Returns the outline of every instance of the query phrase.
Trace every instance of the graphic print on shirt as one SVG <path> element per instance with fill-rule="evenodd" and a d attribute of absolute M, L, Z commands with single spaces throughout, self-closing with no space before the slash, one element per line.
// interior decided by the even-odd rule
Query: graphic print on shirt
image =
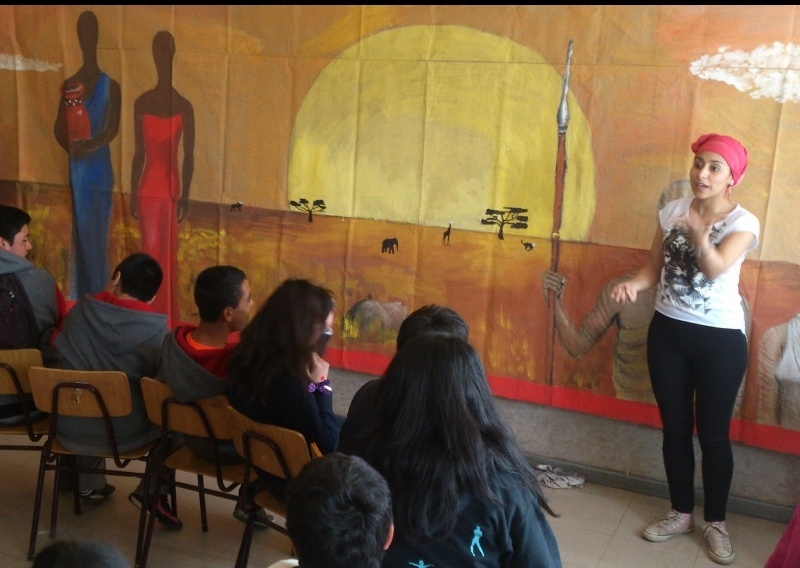
<path fill-rule="evenodd" d="M 482 556 L 486 557 L 480 543 L 480 540 L 483 535 L 483 533 L 479 525 L 476 526 L 473 532 L 473 538 L 470 545 L 470 551 L 472 556 L 476 556 L 475 551 L 476 547 Z"/>
<path fill-rule="evenodd" d="M 431 568 L 435 565 L 430 564 L 426 564 L 421 558 L 418 562 L 409 562 L 409 565 L 415 568 Z"/>
<path fill-rule="evenodd" d="M 664 298 L 677 307 L 687 307 L 693 310 L 700 310 L 707 311 L 704 307 L 706 298 L 710 295 L 713 284 L 700 269 L 697 262 L 696 253 L 693 247 L 691 238 L 683 227 L 673 226 L 665 236 L 662 245 L 665 269 L 663 277 L 664 281 Z M 721 227 L 713 226 L 709 240 L 716 245 L 719 236 L 724 226 L 724 222 Z"/>

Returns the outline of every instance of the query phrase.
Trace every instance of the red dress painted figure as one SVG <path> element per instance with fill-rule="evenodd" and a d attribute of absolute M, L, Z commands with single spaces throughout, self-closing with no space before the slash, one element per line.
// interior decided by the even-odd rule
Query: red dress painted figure
<path fill-rule="evenodd" d="M 146 114 L 141 117 L 145 152 L 145 164 L 137 194 L 137 200 L 142 251 L 154 257 L 162 267 L 164 277 L 161 290 L 153 303 L 158 311 L 172 316 L 173 322 L 179 316 L 177 286 L 178 225 L 176 205 L 180 196 L 180 184 L 178 164 L 178 146 L 183 130 L 183 115 L 163 117 Z"/>
<path fill-rule="evenodd" d="M 153 38 L 153 55 L 158 77 L 156 86 L 139 96 L 134 103 L 134 125 L 135 147 L 131 171 L 131 194 L 130 211 L 133 218 L 139 221 L 142 250 L 157 259 L 163 271 L 164 279 L 159 293 L 153 303 L 158 311 L 167 314 L 171 329 L 182 322 L 179 303 L 178 258 L 179 225 L 188 214 L 189 190 L 193 174 L 195 129 L 193 106 L 172 85 L 172 65 L 175 49 L 174 39 L 169 32 L 159 31 Z M 181 146 L 183 150 L 181 161 L 178 154 Z"/>

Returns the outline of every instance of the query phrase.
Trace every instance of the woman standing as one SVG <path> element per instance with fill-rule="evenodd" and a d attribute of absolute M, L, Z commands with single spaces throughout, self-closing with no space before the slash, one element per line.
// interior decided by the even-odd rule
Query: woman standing
<path fill-rule="evenodd" d="M 430 332 L 411 337 L 400 347 L 379 384 L 375 404 L 377 420 L 356 451 L 386 478 L 392 493 L 395 527 L 394 538 L 381 565 L 385 568 L 407 568 L 411 566 L 486 566 L 509 568 L 552 568 L 561 566 L 559 548 L 542 509 L 552 514 L 532 469 L 525 459 L 512 433 L 502 420 L 495 406 L 479 355 L 467 341 L 450 333 Z"/>
<path fill-rule="evenodd" d="M 702 475 L 705 501 L 704 514 L 704 535 L 713 561 L 730 565 L 735 559 L 726 525 L 726 511 L 734 464 L 729 429 L 736 396 L 747 365 L 747 340 L 745 334 L 745 319 L 738 287 L 741 266 L 746 254 L 757 246 L 760 229 L 759 219 L 731 200 L 731 191 L 741 180 L 747 166 L 747 152 L 740 142 L 728 136 L 705 134 L 690 145 L 695 157 L 689 172 L 693 196 L 669 202 L 659 212 L 660 226 L 656 232 L 649 260 L 633 277 L 615 286 L 611 298 L 623 304 L 636 301 L 638 292 L 658 285 L 655 312 L 648 331 L 648 363 L 653 389 L 663 425 L 663 454 L 672 508 L 664 518 L 644 529 L 643 538 L 657 542 L 694 531 L 694 469 L 693 430 L 696 425 L 702 456 Z"/>
<path fill-rule="evenodd" d="M 306 280 L 289 278 L 275 290 L 241 333 L 241 341 L 231 356 L 228 397 L 232 407 L 253 420 L 298 431 L 303 434 L 308 444 L 315 443 L 323 454 L 335 451 L 342 419 L 334 414 L 332 404 L 332 390 L 329 379 L 329 364 L 320 356 L 326 339 L 330 337 L 335 305 L 331 292 Z M 283 500 L 286 481 L 262 472 L 261 479 L 277 498 Z"/>

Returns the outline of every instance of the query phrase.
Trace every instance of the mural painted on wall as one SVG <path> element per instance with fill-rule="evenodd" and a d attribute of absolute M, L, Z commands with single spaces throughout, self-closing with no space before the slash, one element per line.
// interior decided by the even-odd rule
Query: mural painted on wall
<path fill-rule="evenodd" d="M 758 420 L 762 422 L 796 430 L 800 429 L 800 313 L 788 322 L 771 327 L 763 336 L 759 349 L 759 389 L 761 393 Z"/>
<path fill-rule="evenodd" d="M 72 241 L 70 298 L 77 299 L 88 293 L 95 293 L 104 289 L 110 272 L 107 253 L 109 228 L 113 206 L 114 173 L 111 161 L 109 144 L 116 137 L 119 126 L 121 102 L 120 85 L 101 69 L 98 62 L 99 25 L 96 15 L 90 11 L 85 11 L 77 18 L 77 38 L 84 63 L 77 72 L 63 82 L 54 131 L 57 142 L 68 154 L 69 182 L 72 193 Z"/>
<path fill-rule="evenodd" d="M 311 278 L 335 291 L 339 328 L 326 355 L 336 366 L 379 374 L 392 355 L 398 324 L 408 312 L 428 303 L 449 305 L 467 320 L 497 395 L 655 426 L 660 424 L 646 372 L 643 339 L 653 307 L 648 295 L 623 308 L 607 298 L 610 285 L 642 264 L 653 234 L 660 192 L 685 190 L 692 141 L 703 132 L 723 132 L 743 141 L 750 155 L 749 173 L 733 197 L 762 221 L 761 242 L 744 263 L 740 287 L 749 315 L 750 362 L 737 406 L 733 439 L 765 448 L 800 454 L 793 375 L 782 372 L 794 342 L 790 324 L 800 308 L 800 225 L 794 220 L 800 164 L 792 155 L 800 127 L 794 46 L 799 40 L 790 6 L 91 6 L 98 30 L 74 33 L 85 9 L 71 6 L 0 6 L 0 18 L 11 23 L 0 37 L 0 143 L 9 157 L 0 164 L 0 200 L 25 207 L 34 215 L 35 261 L 53 271 L 64 289 L 78 290 L 69 268 L 81 255 L 68 227 L 86 224 L 72 210 L 74 169 L 62 155 L 90 142 L 68 144 L 50 134 L 53 95 L 87 56 L 95 73 L 120 78 L 118 130 L 109 111 L 104 135 L 94 134 L 93 144 L 106 149 L 112 183 L 110 212 L 93 214 L 91 228 L 109 227 L 107 246 L 99 235 L 92 250 L 112 263 L 153 241 L 165 249 L 160 259 L 173 282 L 159 299 L 175 320 L 196 320 L 191 293 L 195 275 L 211 263 L 235 264 L 247 271 L 256 304 L 287 276 Z M 157 203 L 146 205 L 145 177 L 159 166 Z M 84 78 L 84 105 L 97 87 Z"/>
<path fill-rule="evenodd" d="M 158 79 L 155 87 L 141 94 L 134 103 L 134 152 L 131 169 L 130 213 L 134 220 L 138 220 L 141 239 L 141 250 L 153 256 L 161 265 L 164 275 L 161 291 L 152 304 L 160 311 L 167 314 L 170 322 L 182 321 L 179 306 L 178 262 L 179 226 L 188 213 L 190 190 L 194 169 L 195 127 L 193 105 L 175 89 L 172 84 L 175 41 L 171 33 L 160 30 L 153 38 L 152 51 Z M 184 149 L 179 166 L 179 144 Z"/>

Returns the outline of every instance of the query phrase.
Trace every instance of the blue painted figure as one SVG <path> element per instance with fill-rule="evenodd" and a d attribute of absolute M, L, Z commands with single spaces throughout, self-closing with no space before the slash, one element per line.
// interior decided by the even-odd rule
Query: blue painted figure
<path fill-rule="evenodd" d="M 71 266 L 71 285 L 70 298 L 79 299 L 88 293 L 96 293 L 104 289 L 108 275 L 108 244 L 109 226 L 113 204 L 114 175 L 111 162 L 109 144 L 118 132 L 121 96 L 119 84 L 100 69 L 97 63 L 98 20 L 92 11 L 85 11 L 79 17 L 77 25 L 78 37 L 83 56 L 83 65 L 76 74 L 66 80 L 64 86 L 80 83 L 83 87 L 83 103 L 91 125 L 89 138 L 71 136 L 65 114 L 68 107 L 61 103 L 53 131 L 57 141 L 68 152 L 73 215 L 72 234 L 73 254 Z"/>

